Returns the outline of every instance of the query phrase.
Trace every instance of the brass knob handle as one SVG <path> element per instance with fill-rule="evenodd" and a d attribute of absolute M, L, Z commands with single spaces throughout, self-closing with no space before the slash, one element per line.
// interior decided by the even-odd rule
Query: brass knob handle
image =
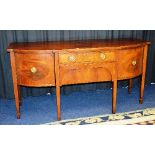
<path fill-rule="evenodd" d="M 76 61 L 76 57 L 73 55 L 72 55 L 68 57 L 68 60 L 74 62 Z"/>
<path fill-rule="evenodd" d="M 132 60 L 132 64 L 134 67 L 137 63 L 135 59 L 133 62 Z"/>
<path fill-rule="evenodd" d="M 103 53 L 102 54 L 101 52 L 100 57 L 103 61 L 106 57 L 107 56 Z"/>
<path fill-rule="evenodd" d="M 32 73 L 36 73 L 37 71 L 36 67 L 33 67 L 30 69 Z"/>

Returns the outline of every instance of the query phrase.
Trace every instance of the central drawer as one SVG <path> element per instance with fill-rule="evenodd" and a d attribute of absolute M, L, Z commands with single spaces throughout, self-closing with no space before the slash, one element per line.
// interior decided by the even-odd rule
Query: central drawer
<path fill-rule="evenodd" d="M 38 87 L 43 86 L 53 86 L 55 85 L 54 66 L 54 58 L 53 54 L 37 54 L 19 53 L 15 53 L 16 64 L 17 76 L 17 80 L 19 85 L 28 86 L 34 86 Z"/>
<path fill-rule="evenodd" d="M 69 84 L 87 83 L 92 82 L 111 81 L 114 68 L 115 58 L 115 53 L 110 51 L 106 51 L 97 49 L 84 50 L 78 49 L 80 50 L 75 50 L 61 51 L 59 54 L 60 74 L 60 85 Z"/>
<path fill-rule="evenodd" d="M 115 60 L 115 54 L 114 52 L 99 50 L 101 51 L 83 50 L 80 50 L 76 51 L 64 51 L 60 53 L 59 54 L 59 63 L 62 64 L 80 63 L 86 63 L 103 62 L 111 62 Z"/>

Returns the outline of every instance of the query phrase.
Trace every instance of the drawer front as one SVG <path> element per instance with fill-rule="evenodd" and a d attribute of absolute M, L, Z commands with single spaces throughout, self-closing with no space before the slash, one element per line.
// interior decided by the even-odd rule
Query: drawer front
<path fill-rule="evenodd" d="M 70 66 L 71 65 L 60 65 L 60 85 L 71 84 L 85 83 L 94 82 L 108 81 L 112 81 L 114 77 L 115 78 L 116 78 L 115 63 L 108 63 L 108 62 L 104 64 L 103 63 L 99 64 L 78 64 Z"/>
<path fill-rule="evenodd" d="M 55 85 L 54 70 L 54 56 L 51 54 L 29 54 L 15 53 L 15 59 L 16 63 L 17 73 L 18 84 L 26 86 L 38 86 L 36 87 L 43 86 L 50 86 Z"/>
<path fill-rule="evenodd" d="M 91 51 L 79 50 L 81 51 L 77 51 L 63 52 L 59 53 L 59 63 L 62 64 L 67 64 L 80 63 L 84 63 L 101 62 L 108 62 L 115 61 L 115 54 L 114 52 L 104 51 L 94 51 L 96 52 L 89 50 Z"/>
<path fill-rule="evenodd" d="M 125 79 L 134 77 L 139 76 L 142 72 L 142 68 L 143 52 L 143 48 L 135 48 L 137 49 L 124 50 L 117 52 L 118 62 L 118 79 Z"/>

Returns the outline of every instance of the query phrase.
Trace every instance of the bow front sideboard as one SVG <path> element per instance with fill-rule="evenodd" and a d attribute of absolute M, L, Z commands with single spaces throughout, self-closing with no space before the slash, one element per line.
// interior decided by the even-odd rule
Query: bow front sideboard
<path fill-rule="evenodd" d="M 129 84 L 128 91 L 131 92 L 132 84 L 132 79 L 139 76 L 141 77 L 140 92 L 139 102 L 142 103 L 143 99 L 145 78 L 146 67 L 148 46 L 150 43 L 145 41 L 139 40 L 133 40 L 125 39 L 119 40 L 113 39 L 115 40 L 94 40 L 72 41 L 61 41 L 43 42 L 15 43 L 11 43 L 7 49 L 10 54 L 13 81 L 15 98 L 17 115 L 17 118 L 20 118 L 20 111 L 21 101 L 20 90 L 20 86 L 41 87 L 45 87 L 56 86 L 56 100 L 58 120 L 62 119 L 61 118 L 60 91 L 60 87 L 64 85 L 85 83 L 98 82 L 111 81 L 113 85 L 112 86 L 112 113 L 116 113 L 117 80 L 122 80 L 129 79 Z"/>

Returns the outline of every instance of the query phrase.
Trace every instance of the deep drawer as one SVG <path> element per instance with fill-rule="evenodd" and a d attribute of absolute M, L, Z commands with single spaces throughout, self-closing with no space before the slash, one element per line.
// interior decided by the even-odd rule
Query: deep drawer
<path fill-rule="evenodd" d="M 117 75 L 115 66 L 115 62 L 112 63 L 108 62 L 110 63 L 106 62 L 108 63 L 87 64 L 83 64 L 63 65 L 65 64 L 60 65 L 60 85 L 71 84 L 85 83 L 94 82 L 109 81 L 113 81 L 114 78 L 117 78 Z"/>

